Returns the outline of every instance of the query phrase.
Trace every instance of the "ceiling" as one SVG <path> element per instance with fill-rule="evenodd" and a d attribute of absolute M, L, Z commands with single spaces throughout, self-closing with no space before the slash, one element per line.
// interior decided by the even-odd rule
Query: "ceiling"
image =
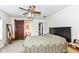
<path fill-rule="evenodd" d="M 17 7 L 22 7 L 26 9 L 28 9 L 29 5 L 2 5 L 4 6 L 0 6 L 0 10 L 4 12 L 10 16 L 15 17 L 19 17 L 20 18 L 21 17 L 22 18 L 27 16 L 23 15 L 23 13 L 26 12 L 22 10 Z M 67 6 L 68 5 L 36 5 L 36 9 L 37 11 L 41 11 L 42 15 L 41 13 L 41 16 L 50 16 L 61 10 Z"/>

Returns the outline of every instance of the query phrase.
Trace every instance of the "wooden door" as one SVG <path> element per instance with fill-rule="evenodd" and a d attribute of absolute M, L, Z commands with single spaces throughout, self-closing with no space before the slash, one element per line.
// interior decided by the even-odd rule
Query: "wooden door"
<path fill-rule="evenodd" d="M 24 20 L 15 20 L 15 38 L 16 40 L 23 39 L 24 39 Z"/>

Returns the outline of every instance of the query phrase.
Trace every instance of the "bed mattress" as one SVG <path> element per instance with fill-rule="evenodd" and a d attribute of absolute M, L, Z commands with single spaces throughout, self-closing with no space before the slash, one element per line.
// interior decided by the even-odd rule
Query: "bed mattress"
<path fill-rule="evenodd" d="M 67 43 L 65 39 L 65 38 L 55 35 L 48 34 L 50 35 L 38 36 L 28 36 L 25 40 L 23 46 L 23 48 L 22 52 L 27 53 L 62 53 L 67 52 Z"/>

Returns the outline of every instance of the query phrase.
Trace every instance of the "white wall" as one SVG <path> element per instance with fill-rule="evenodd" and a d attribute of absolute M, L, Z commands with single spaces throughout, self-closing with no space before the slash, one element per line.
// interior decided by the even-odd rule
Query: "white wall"
<path fill-rule="evenodd" d="M 2 20 L 0 16 L 0 40 L 2 40 Z"/>
<path fill-rule="evenodd" d="M 9 21 L 11 20 L 9 16 L 5 13 L 1 11 L 0 12 L 0 16 L 2 20 L 2 41 L 1 39 L 0 44 L 1 42 L 0 47 L 3 46 L 5 46 L 3 45 L 7 43 L 6 32 L 6 24 L 11 22 Z"/>
<path fill-rule="evenodd" d="M 58 27 L 71 26 L 72 27 L 71 31 L 72 29 L 72 34 L 71 34 L 72 36 L 72 40 L 77 38 L 77 37 L 79 33 L 79 6 L 69 6 L 65 8 L 54 15 L 51 16 L 47 19 L 46 20 L 45 25 L 46 23 L 45 29 L 45 33 L 48 33 L 49 31 L 49 27 Z M 78 37 L 78 39 L 79 39 L 79 38 Z"/>
<path fill-rule="evenodd" d="M 36 19 L 34 21 L 33 19 L 32 26 L 32 33 L 31 31 L 33 37 L 34 36 L 38 36 L 39 34 L 39 25 L 38 27 L 39 23 L 39 22 L 43 22 L 44 25 L 44 20 Z M 43 29 L 43 31 L 44 31 L 44 30 Z"/>
<path fill-rule="evenodd" d="M 36 18 L 32 20 L 32 26 L 31 35 L 34 36 L 38 36 L 38 24 L 39 22 L 43 22 L 44 24 L 44 20 L 43 19 L 39 20 L 41 19 L 36 19 Z M 14 20 L 16 19 L 17 20 L 29 20 L 26 18 L 17 18 L 11 17 L 11 23 L 13 27 L 13 34 L 15 37 L 15 25 L 13 24 L 15 24 Z"/>

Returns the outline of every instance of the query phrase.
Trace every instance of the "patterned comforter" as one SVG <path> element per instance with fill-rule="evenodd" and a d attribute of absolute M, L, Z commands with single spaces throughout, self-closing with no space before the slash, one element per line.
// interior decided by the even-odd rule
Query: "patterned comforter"
<path fill-rule="evenodd" d="M 67 43 L 65 39 L 65 38 L 55 35 L 49 34 L 42 36 L 28 36 L 25 40 L 23 46 L 23 51 L 21 52 L 28 53 L 62 53 L 67 52 Z"/>

